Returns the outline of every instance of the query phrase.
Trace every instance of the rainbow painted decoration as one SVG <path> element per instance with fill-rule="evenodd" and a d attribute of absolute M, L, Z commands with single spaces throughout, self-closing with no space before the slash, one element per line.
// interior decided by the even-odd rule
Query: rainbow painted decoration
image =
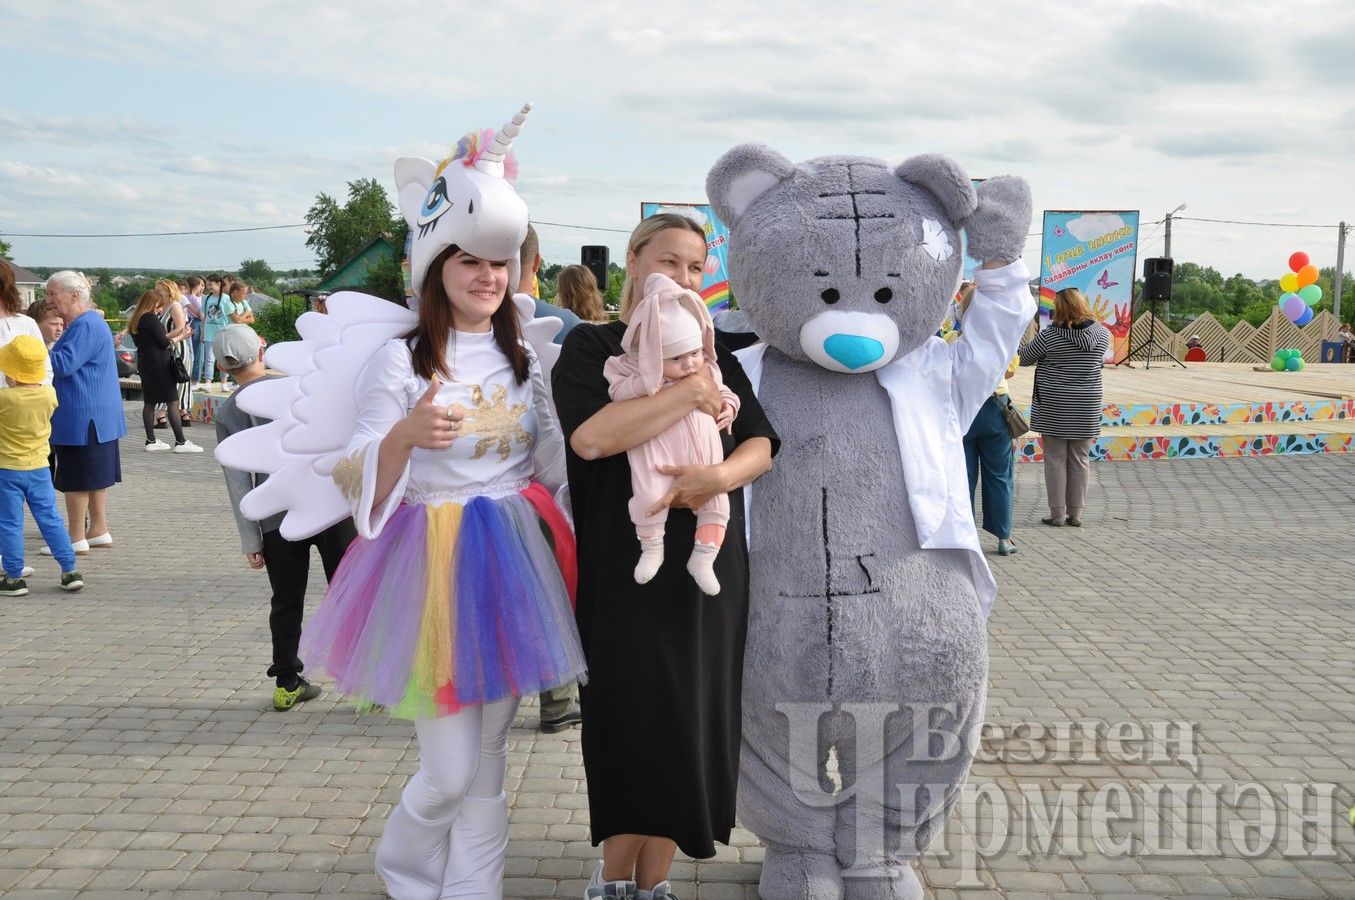
<path fill-rule="evenodd" d="M 1043 286 L 1039 289 L 1038 306 L 1039 315 L 1046 317 L 1052 316 L 1055 304 L 1056 290 Z"/>
<path fill-rule="evenodd" d="M 729 308 L 730 292 L 728 281 L 722 281 L 703 289 L 700 294 L 709 312 L 713 314 Z"/>

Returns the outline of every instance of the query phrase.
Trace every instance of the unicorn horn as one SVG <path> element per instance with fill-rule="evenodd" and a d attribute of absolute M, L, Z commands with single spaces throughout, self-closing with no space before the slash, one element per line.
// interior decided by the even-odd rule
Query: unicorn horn
<path fill-rule="evenodd" d="M 533 105 L 528 101 L 512 119 L 498 130 L 489 146 L 484 150 L 474 167 L 487 174 L 503 177 L 504 172 L 504 160 L 511 147 L 514 140 L 521 131 L 527 117 Z"/>

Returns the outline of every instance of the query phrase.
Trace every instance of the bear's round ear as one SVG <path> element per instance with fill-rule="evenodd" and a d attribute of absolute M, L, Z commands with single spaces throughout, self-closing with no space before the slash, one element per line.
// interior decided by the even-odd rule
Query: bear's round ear
<path fill-rule="evenodd" d="M 732 227 L 755 199 L 790 175 L 795 168 L 790 161 L 764 145 L 750 143 L 737 146 L 726 152 L 711 169 L 706 182 L 708 198 L 719 219 L 728 227 Z"/>
<path fill-rule="evenodd" d="M 936 197 L 952 224 L 959 224 L 972 215 L 977 206 L 976 193 L 969 177 L 957 163 L 948 157 L 937 154 L 923 154 L 906 159 L 895 170 L 896 177 L 926 190 Z"/>

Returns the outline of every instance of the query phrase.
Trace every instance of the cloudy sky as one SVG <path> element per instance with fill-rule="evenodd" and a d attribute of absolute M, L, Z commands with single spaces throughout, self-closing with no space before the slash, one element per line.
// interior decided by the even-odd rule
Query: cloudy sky
<path fill-rule="evenodd" d="M 0 0 L 0 226 L 18 262 L 32 265 L 233 268 L 245 257 L 262 257 L 281 270 L 313 263 L 300 229 L 221 235 L 147 238 L 28 238 L 18 233 L 105 233 L 240 228 L 298 223 L 319 191 L 341 196 L 349 179 L 377 176 L 394 194 L 390 164 L 400 155 L 442 156 L 465 130 L 497 126 L 528 98 L 537 105 L 519 145 L 520 189 L 536 220 L 629 231 L 642 200 L 701 201 L 706 170 L 726 148 L 745 141 L 766 142 L 794 160 L 847 151 L 897 161 L 920 151 L 949 153 L 977 177 L 1014 172 L 1030 180 L 1038 209 L 1140 209 L 1147 224 L 1183 202 L 1186 217 L 1304 223 L 1355 222 L 1355 6 L 1339 0 L 1043 3 L 955 2 L 627 2 L 361 3 L 351 0 L 288 4 L 254 0 L 194 5 L 170 0 Z M 1334 265 L 1336 229 L 1277 229 L 1177 220 L 1173 233 L 1174 256 L 1257 277 L 1277 277 L 1293 249 L 1306 249 L 1320 265 Z M 580 244 L 609 243 L 618 259 L 626 234 L 542 225 L 543 251 L 549 261 L 576 262 Z M 1148 224 L 1140 256 L 1162 252 L 1162 227 Z"/>

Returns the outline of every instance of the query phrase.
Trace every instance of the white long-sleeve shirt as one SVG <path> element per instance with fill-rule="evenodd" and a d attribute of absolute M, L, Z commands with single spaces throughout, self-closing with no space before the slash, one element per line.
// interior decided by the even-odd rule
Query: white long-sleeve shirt
<path fill-rule="evenodd" d="M 467 411 L 459 435 L 447 450 L 414 449 L 395 487 L 379 507 L 373 505 L 379 444 L 393 426 L 415 407 L 431 383 L 414 372 L 409 348 L 403 339 L 390 340 L 374 355 L 357 381 L 358 427 L 348 445 L 346 458 L 334 468 L 334 478 L 352 505 L 358 533 L 374 539 L 402 500 L 423 504 L 464 503 L 476 496 L 504 496 L 521 490 L 534 478 L 553 491 L 564 482 L 564 442 L 549 406 L 538 363 L 533 354 L 530 379 L 519 385 L 509 362 L 494 341 L 493 333 L 454 332 L 447 346 L 447 362 L 454 379 L 441 383 L 434 402 L 440 406 L 460 405 Z"/>

